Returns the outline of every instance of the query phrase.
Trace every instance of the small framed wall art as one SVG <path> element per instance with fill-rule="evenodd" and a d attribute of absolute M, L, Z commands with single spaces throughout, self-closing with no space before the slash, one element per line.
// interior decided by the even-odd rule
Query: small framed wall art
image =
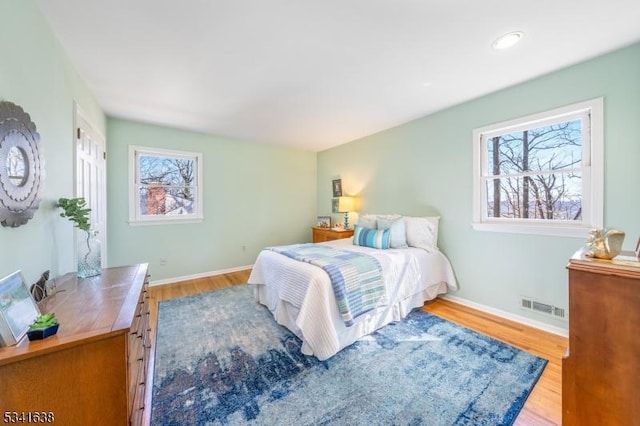
<path fill-rule="evenodd" d="M 336 179 L 332 181 L 333 194 L 333 198 L 342 196 L 342 188 L 341 179 Z"/>
<path fill-rule="evenodd" d="M 332 201 L 332 213 L 339 213 L 338 209 L 339 205 L 339 198 L 333 198 Z"/>

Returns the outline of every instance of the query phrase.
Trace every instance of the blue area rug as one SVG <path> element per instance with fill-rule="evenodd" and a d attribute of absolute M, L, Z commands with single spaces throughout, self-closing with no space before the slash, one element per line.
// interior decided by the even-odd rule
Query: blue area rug
<path fill-rule="evenodd" d="M 323 362 L 300 353 L 301 342 L 286 329 L 278 325 L 265 307 L 254 302 L 251 287 L 241 285 L 218 291 L 160 302 L 156 346 L 151 425 L 386 425 L 508 425 L 512 424 L 544 368 L 547 361 L 419 310 L 413 311 L 404 321 L 387 326 Z"/>

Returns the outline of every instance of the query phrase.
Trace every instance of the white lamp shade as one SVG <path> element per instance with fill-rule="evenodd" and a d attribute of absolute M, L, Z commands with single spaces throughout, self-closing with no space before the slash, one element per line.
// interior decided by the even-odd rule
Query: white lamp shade
<path fill-rule="evenodd" d="M 338 212 L 341 213 L 351 212 L 355 211 L 355 199 L 352 197 L 343 196 L 345 197 L 339 197 L 338 200 Z"/>

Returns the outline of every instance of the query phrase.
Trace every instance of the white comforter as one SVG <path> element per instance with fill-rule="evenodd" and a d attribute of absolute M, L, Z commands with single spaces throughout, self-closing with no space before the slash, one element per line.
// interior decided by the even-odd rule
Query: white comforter
<path fill-rule="evenodd" d="M 339 249 L 355 250 L 374 256 L 382 265 L 386 294 L 378 308 L 358 317 L 352 327 L 346 327 L 339 313 L 329 276 L 321 267 L 295 260 L 270 250 L 261 251 L 255 263 L 248 282 L 255 285 L 255 299 L 269 308 L 278 323 L 288 328 L 303 341 L 302 353 L 314 356 L 323 361 L 362 337 L 393 321 L 398 321 L 405 317 L 412 309 L 423 305 L 424 301 L 434 298 L 450 289 L 457 289 L 455 277 L 449 261 L 442 253 L 436 250 L 429 253 L 423 249 L 415 248 L 381 250 L 353 245 L 350 238 L 323 243 Z"/>

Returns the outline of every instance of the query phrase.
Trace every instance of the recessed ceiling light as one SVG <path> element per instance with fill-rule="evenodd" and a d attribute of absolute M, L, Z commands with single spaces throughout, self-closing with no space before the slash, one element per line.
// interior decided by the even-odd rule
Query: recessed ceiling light
<path fill-rule="evenodd" d="M 524 35 L 524 33 L 520 31 L 515 31 L 506 34 L 502 36 L 495 40 L 492 44 L 493 49 L 500 50 L 506 49 L 514 45 L 521 40 Z"/>

